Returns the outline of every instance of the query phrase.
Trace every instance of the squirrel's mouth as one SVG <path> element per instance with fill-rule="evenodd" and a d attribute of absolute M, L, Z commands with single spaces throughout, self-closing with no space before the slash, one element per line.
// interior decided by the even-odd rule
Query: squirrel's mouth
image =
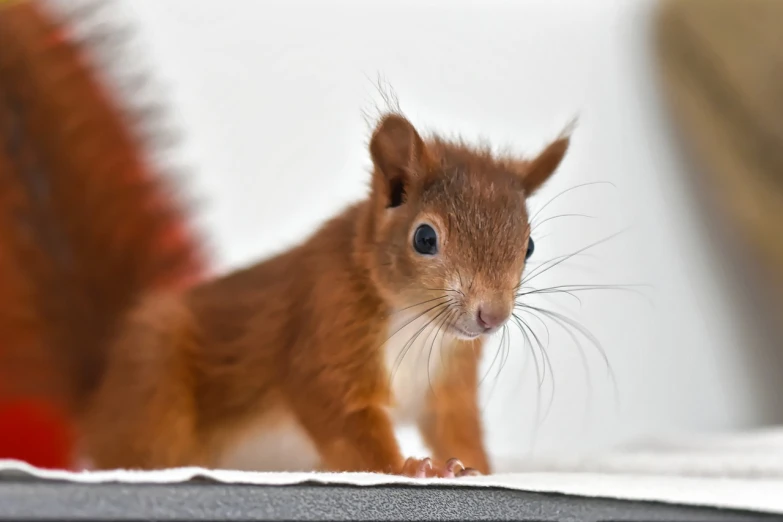
<path fill-rule="evenodd" d="M 452 331 L 456 336 L 456 337 L 460 338 L 464 340 L 473 340 L 481 336 L 483 333 L 472 333 L 465 330 L 455 325 L 451 325 L 450 327 Z"/>

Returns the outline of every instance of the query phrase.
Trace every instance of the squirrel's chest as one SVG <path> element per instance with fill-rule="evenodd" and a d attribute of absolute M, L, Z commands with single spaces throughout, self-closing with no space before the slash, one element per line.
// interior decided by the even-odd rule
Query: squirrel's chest
<path fill-rule="evenodd" d="M 416 422 L 435 383 L 444 370 L 453 338 L 445 333 L 439 320 L 423 317 L 405 311 L 392 314 L 384 347 L 385 366 L 392 393 L 391 415 L 396 423 L 405 424 Z"/>

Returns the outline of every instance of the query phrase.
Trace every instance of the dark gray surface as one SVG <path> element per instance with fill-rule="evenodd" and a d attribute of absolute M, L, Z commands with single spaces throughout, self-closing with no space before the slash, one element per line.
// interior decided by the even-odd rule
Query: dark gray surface
<path fill-rule="evenodd" d="M 440 487 L 358 487 L 323 485 L 266 486 L 226 485 L 205 482 L 170 485 L 82 484 L 0 479 L 0 520 L 352 520 L 477 520 L 616 521 L 740 522 L 783 521 L 783 516 L 778 516 L 679 506 L 491 489 Z"/>

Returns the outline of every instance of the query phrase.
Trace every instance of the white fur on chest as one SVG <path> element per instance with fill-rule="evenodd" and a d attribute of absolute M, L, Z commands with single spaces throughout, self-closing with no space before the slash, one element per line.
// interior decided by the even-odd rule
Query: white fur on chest
<path fill-rule="evenodd" d="M 417 421 L 424 407 L 427 398 L 447 362 L 449 346 L 455 339 L 444 331 L 443 318 L 437 318 L 429 324 L 431 319 L 427 317 L 417 317 L 418 314 L 402 311 L 392 315 L 384 349 L 387 373 L 392 387 L 393 403 L 391 411 L 395 424 L 409 424 Z"/>
<path fill-rule="evenodd" d="M 289 413 L 271 416 L 270 420 L 254 426 L 228 445 L 220 459 L 218 468 L 251 471 L 271 471 L 276 472 L 291 471 L 312 471 L 320 467 L 320 457 L 314 443 L 295 417 Z"/>

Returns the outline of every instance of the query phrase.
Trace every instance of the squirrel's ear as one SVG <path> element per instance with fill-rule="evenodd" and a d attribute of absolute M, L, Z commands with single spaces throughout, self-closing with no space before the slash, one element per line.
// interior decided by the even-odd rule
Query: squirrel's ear
<path fill-rule="evenodd" d="M 428 161 L 426 146 L 416 130 L 408 120 L 398 114 L 389 114 L 381 119 L 374 132 L 370 144 L 370 151 L 375 168 L 376 176 L 380 175 L 379 183 L 387 198 L 387 207 L 395 207 L 400 205 L 405 201 L 406 192 L 412 179 L 417 175 L 421 175 Z"/>
<path fill-rule="evenodd" d="M 559 166 L 566 154 L 570 144 L 570 129 L 573 125 L 572 123 L 568 130 L 563 132 L 560 137 L 551 143 L 542 151 L 534 159 L 520 163 L 517 169 L 518 173 L 522 180 L 522 184 L 526 194 L 531 195 L 537 190 L 552 176 Z"/>

